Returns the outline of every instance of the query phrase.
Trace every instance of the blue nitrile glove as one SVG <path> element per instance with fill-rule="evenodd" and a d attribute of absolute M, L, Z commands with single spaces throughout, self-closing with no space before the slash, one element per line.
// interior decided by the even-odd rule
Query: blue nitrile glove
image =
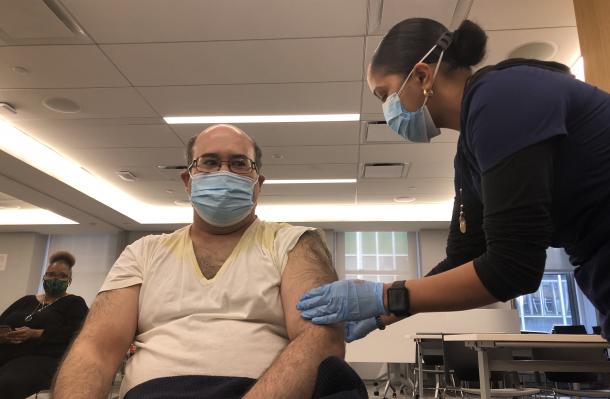
<path fill-rule="evenodd" d="M 345 329 L 345 341 L 349 343 L 350 342 L 363 338 L 371 332 L 378 328 L 377 323 L 374 317 L 359 321 L 354 321 L 346 322 L 344 327 Z"/>
<path fill-rule="evenodd" d="M 358 321 L 385 314 L 383 299 L 383 283 L 360 280 L 343 280 L 324 285 L 320 287 L 312 289 L 303 295 L 297 305 L 297 310 L 301 311 L 301 317 L 317 324 L 328 324 L 346 321 Z"/>

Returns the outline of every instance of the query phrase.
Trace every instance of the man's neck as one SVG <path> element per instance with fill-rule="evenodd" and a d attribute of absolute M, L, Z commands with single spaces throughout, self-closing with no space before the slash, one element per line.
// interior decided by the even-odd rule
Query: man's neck
<path fill-rule="evenodd" d="M 252 223 L 256 222 L 256 215 L 253 213 L 237 224 L 231 226 L 219 227 L 211 225 L 202 220 L 195 212 L 194 215 L 194 219 L 190 229 L 190 233 L 192 240 L 196 241 L 198 239 L 213 239 L 222 238 L 224 239 L 242 235 Z"/>

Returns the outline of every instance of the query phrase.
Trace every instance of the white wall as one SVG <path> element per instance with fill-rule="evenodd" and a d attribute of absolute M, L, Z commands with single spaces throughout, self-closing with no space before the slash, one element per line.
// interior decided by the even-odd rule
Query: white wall
<path fill-rule="evenodd" d="M 441 261 L 446 258 L 446 247 L 448 234 L 448 230 L 421 230 L 419 233 L 419 245 L 420 261 L 422 276 L 425 275 Z"/>
<path fill-rule="evenodd" d="M 108 271 L 113 264 L 122 249 L 122 234 L 93 234 L 91 235 L 53 235 L 50 237 L 49 250 L 49 255 L 56 251 L 65 250 L 73 254 L 76 259 L 76 263 L 73 269 L 73 281 L 67 292 L 82 296 L 90 307 Z"/>
<path fill-rule="evenodd" d="M 0 254 L 7 254 L 7 262 L 5 270 L 0 271 L 0 312 L 4 311 L 8 306 L 18 299 L 28 294 L 35 294 L 41 277 L 41 271 L 45 262 L 46 236 L 33 233 L 0 233 Z"/>

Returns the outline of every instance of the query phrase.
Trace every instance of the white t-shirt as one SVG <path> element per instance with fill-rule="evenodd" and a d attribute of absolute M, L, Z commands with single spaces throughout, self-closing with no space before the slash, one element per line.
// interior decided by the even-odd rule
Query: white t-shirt
<path fill-rule="evenodd" d="M 133 387 L 151 379 L 170 376 L 193 375 L 232 376 L 259 378 L 289 342 L 280 295 L 281 276 L 290 251 L 303 233 L 311 228 L 264 222 L 257 219 L 244 233 L 240 241 L 214 278 L 207 280 L 200 271 L 189 234 L 190 225 L 169 234 L 147 236 L 128 246 L 112 267 L 100 291 L 106 291 L 140 284 L 138 326 L 135 343 L 137 350 L 127 363 L 126 372 L 120 391 L 120 398 Z"/>

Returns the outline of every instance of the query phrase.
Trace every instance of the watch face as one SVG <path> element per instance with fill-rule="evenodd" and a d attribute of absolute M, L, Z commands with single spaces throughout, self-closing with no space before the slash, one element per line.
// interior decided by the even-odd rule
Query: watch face
<path fill-rule="evenodd" d="M 388 291 L 388 305 L 390 312 L 395 313 L 394 311 L 402 312 L 406 312 L 408 310 L 407 295 L 407 291 L 403 288 L 393 288 L 395 289 L 390 288 Z"/>
<path fill-rule="evenodd" d="M 389 288 L 387 292 L 388 292 L 388 307 L 390 312 L 399 315 L 406 314 L 408 311 L 407 290 L 403 288 Z"/>

